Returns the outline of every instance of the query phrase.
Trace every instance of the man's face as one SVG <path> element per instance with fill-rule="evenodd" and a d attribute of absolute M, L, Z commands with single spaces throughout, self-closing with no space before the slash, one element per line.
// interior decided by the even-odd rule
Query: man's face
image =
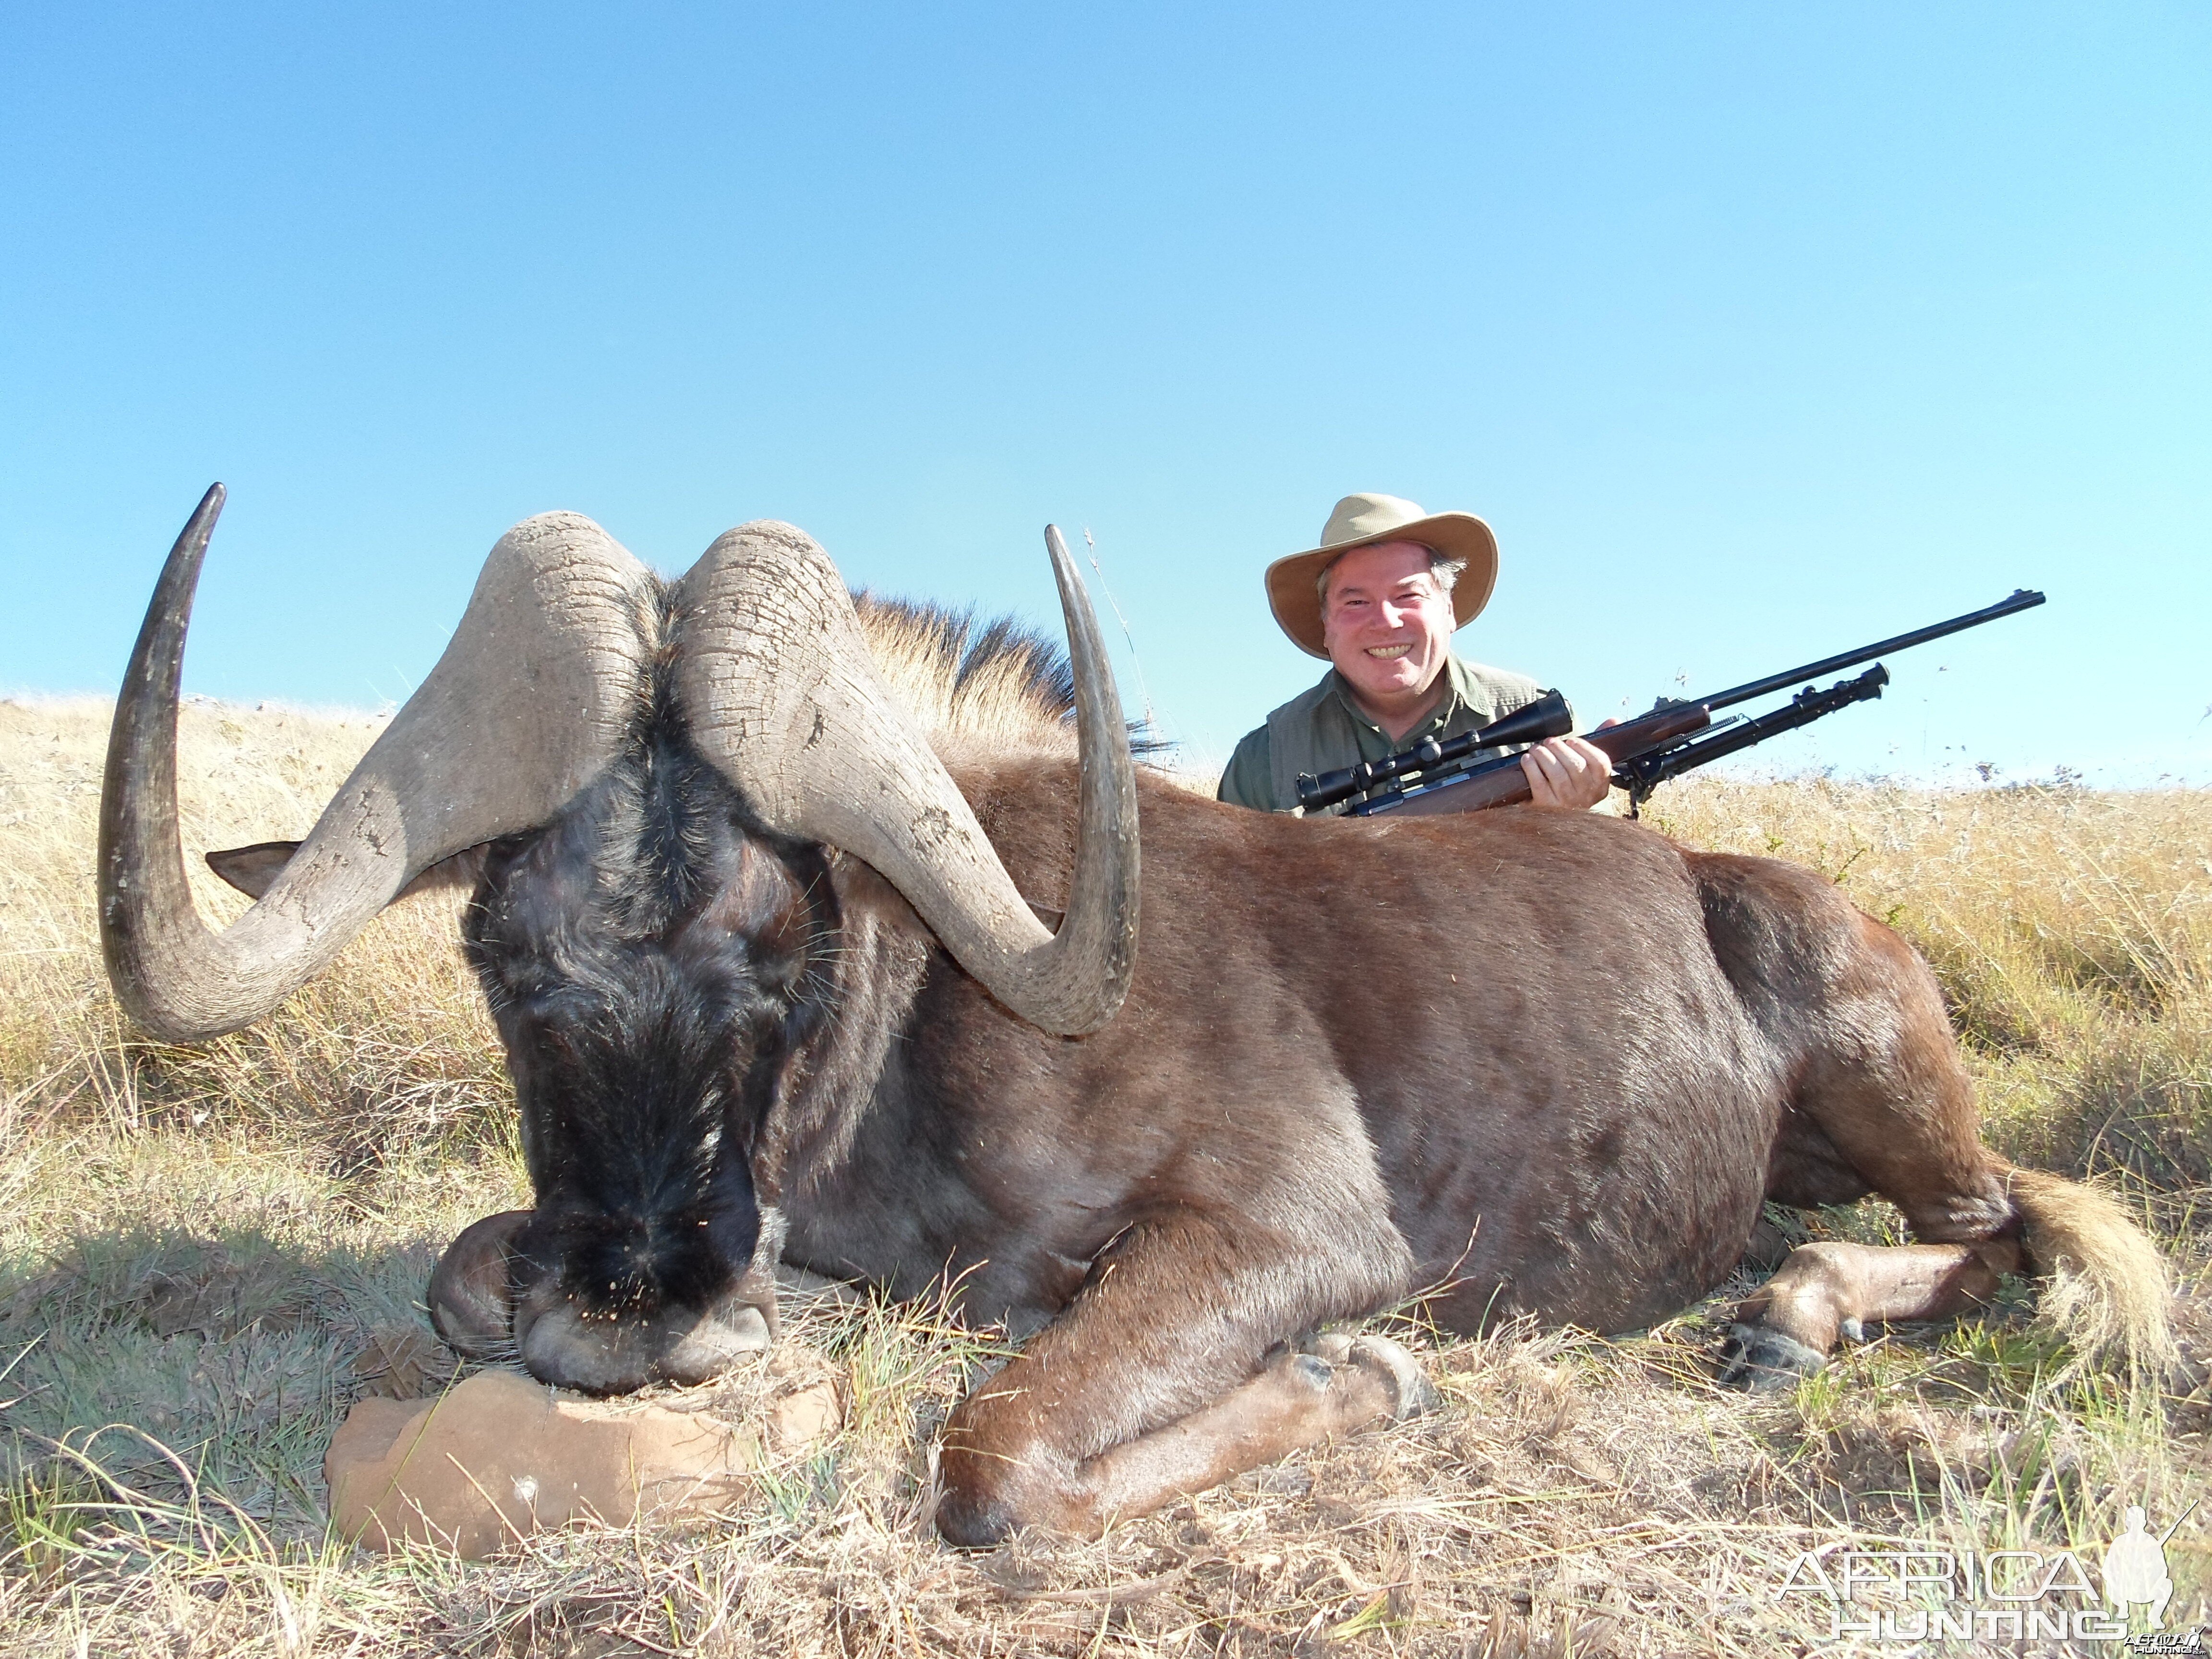
<path fill-rule="evenodd" d="M 1430 569 L 1431 550 L 1411 542 L 1388 542 L 1361 548 L 1344 556 L 1331 567 L 1322 614 L 1323 641 L 1332 662 L 1360 696 L 1381 705 L 1425 690 L 1445 666 L 1455 617 L 1451 597 L 1439 587 Z"/>

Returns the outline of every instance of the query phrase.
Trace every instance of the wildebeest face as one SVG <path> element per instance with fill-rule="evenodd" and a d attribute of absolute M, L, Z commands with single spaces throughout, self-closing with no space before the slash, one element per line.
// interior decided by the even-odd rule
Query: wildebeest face
<path fill-rule="evenodd" d="M 536 1207 L 497 1221 L 442 1268 L 431 1300 L 449 1339 L 497 1348 L 507 1336 L 534 1376 L 568 1387 L 620 1393 L 654 1380 L 700 1382 L 770 1340 L 776 1227 L 763 1224 L 747 1157 L 782 1057 L 812 1016 L 803 992 L 820 919 L 783 860 L 740 827 L 735 794 L 679 740 L 663 736 L 610 774 L 551 827 L 492 848 L 464 934 L 506 1043 Z M 465 1273 L 489 1274 L 491 1294 L 467 1306 Z"/>

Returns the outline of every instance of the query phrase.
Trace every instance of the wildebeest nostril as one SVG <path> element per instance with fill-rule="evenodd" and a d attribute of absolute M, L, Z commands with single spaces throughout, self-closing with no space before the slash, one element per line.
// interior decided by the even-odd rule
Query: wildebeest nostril
<path fill-rule="evenodd" d="M 514 1261 L 516 1240 L 532 1218 L 530 1211 L 510 1211 L 481 1219 L 465 1230 L 444 1252 L 431 1278 L 426 1297 L 431 1322 L 440 1337 L 463 1356 L 478 1359 L 493 1356 L 511 1344 L 514 1307 Z"/>
<path fill-rule="evenodd" d="M 759 1308 L 744 1303 L 710 1311 L 657 1359 L 655 1370 L 668 1380 L 684 1384 L 698 1383 L 720 1376 L 741 1360 L 764 1351 L 773 1343 L 772 1326 Z"/>

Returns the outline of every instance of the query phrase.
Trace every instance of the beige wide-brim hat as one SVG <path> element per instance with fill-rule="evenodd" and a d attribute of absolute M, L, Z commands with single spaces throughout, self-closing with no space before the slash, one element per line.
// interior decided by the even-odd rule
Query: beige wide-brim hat
<path fill-rule="evenodd" d="M 1286 635 L 1309 655 L 1326 659 L 1317 578 L 1328 565 L 1351 550 L 1377 543 L 1402 540 L 1423 544 L 1449 558 L 1466 562 L 1453 590 L 1455 629 L 1464 626 L 1485 608 L 1494 586 L 1498 566 L 1497 544 L 1490 527 L 1480 518 L 1463 513 L 1426 514 L 1413 501 L 1379 494 L 1360 493 L 1340 499 L 1328 518 L 1318 547 L 1275 561 L 1266 569 L 1265 582 L 1273 614 Z"/>

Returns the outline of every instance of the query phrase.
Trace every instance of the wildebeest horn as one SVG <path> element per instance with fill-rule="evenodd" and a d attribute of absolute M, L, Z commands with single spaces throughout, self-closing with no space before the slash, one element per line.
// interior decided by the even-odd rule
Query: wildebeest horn
<path fill-rule="evenodd" d="M 264 896 L 224 932 L 212 933 L 198 916 L 185 878 L 176 800 L 176 729 L 182 654 L 199 568 L 225 493 L 212 486 L 169 554 L 119 693 L 103 785 L 99 861 L 102 942 L 112 985 L 132 1018 L 169 1042 L 200 1041 L 250 1024 L 325 966 L 416 873 L 459 850 L 544 823 L 617 753 L 645 682 L 653 632 L 653 580 L 644 567 L 587 519 L 561 513 L 526 520 L 496 544 L 447 651 L 345 782 Z"/>
<path fill-rule="evenodd" d="M 678 594 L 684 645 L 677 658 L 677 684 L 697 746 L 744 793 L 770 828 L 838 848 L 871 863 L 905 895 L 954 957 L 1007 1007 L 1046 1030 L 1076 1036 L 1102 1027 L 1121 1005 L 1133 967 L 1138 917 L 1139 842 L 1134 778 L 1126 728 L 1094 612 L 1056 528 L 1047 532 L 1071 644 L 1082 766 L 1078 842 L 1070 902 L 1057 935 L 1048 932 L 1027 905 L 924 735 L 896 704 L 876 672 L 845 585 L 821 548 L 793 526 L 763 520 L 723 535 L 683 580 Z"/>

